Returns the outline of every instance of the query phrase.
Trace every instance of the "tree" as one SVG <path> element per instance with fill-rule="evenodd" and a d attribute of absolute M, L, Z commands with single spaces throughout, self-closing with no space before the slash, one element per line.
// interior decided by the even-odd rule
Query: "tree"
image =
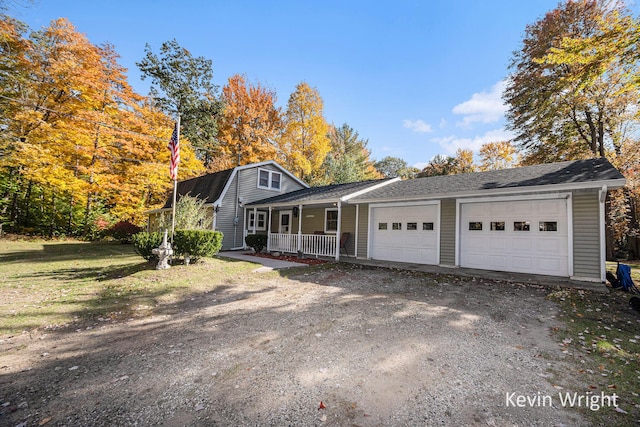
<path fill-rule="evenodd" d="M 276 140 L 282 129 L 282 122 L 280 109 L 275 106 L 276 100 L 276 93 L 260 85 L 248 84 L 244 75 L 235 75 L 230 77 L 227 84 L 223 89 L 224 111 L 220 121 L 219 145 L 220 157 L 215 164 L 216 170 L 228 169 L 238 164 L 246 164 L 275 159 L 277 152 Z"/>
<path fill-rule="evenodd" d="M 181 121 L 181 132 L 191 143 L 206 166 L 211 159 L 217 145 L 215 138 L 218 130 L 218 121 L 221 116 L 223 106 L 217 95 L 218 88 L 212 82 L 213 75 L 212 66 L 212 61 L 201 57 L 194 57 L 187 49 L 183 48 L 174 39 L 161 45 L 159 55 L 154 54 L 150 45 L 146 45 L 144 59 L 136 64 L 142 72 L 142 79 L 151 78 L 151 84 L 150 95 L 160 109 L 170 116 L 175 117 L 179 116 Z"/>
<path fill-rule="evenodd" d="M 379 173 L 385 178 L 390 178 L 399 177 L 403 179 L 410 179 L 415 178 L 420 171 L 414 167 L 410 167 L 407 162 L 400 158 L 389 156 L 387 156 L 374 164 L 374 166 Z"/>
<path fill-rule="evenodd" d="M 483 144 L 479 151 L 481 161 L 480 170 L 485 171 L 503 169 L 514 167 L 518 162 L 518 156 L 515 147 L 508 141 L 498 141 Z"/>
<path fill-rule="evenodd" d="M 135 94 L 126 81 L 125 71 L 117 62 L 118 56 L 111 46 L 94 46 L 65 19 L 54 20 L 48 28 L 27 35 L 27 27 L 4 16 L 0 21 L 0 45 L 13 53 L 0 59 L 0 111 L 12 119 L 2 121 L 3 130 L 0 134 L 0 191 L 2 220 L 10 222 L 17 229 L 52 235 L 60 233 L 96 236 L 96 227 L 105 228 L 113 220 L 128 220 L 141 223 L 143 210 L 170 187 L 167 170 L 169 155 L 166 147 L 172 128 L 170 118 L 151 106 L 144 97 Z M 181 176 L 198 173 L 202 168 L 185 140 Z"/>
<path fill-rule="evenodd" d="M 374 168 L 374 163 L 370 158 L 370 152 L 367 148 L 368 141 L 360 138 L 358 132 L 345 123 L 340 127 L 330 126 L 329 136 L 331 144 L 331 149 L 320 168 L 324 175 L 316 181 L 321 184 L 347 183 L 374 179 L 378 179 L 382 175 Z"/>
<path fill-rule="evenodd" d="M 471 150 L 457 149 L 455 157 L 450 156 L 436 155 L 422 171 L 418 175 L 418 177 L 449 175 L 474 172 L 477 168 L 473 162 L 473 153 Z"/>
<path fill-rule="evenodd" d="M 606 156 L 609 149 L 619 152 L 622 136 L 635 110 L 631 108 L 637 101 L 637 59 L 629 62 L 630 55 L 618 55 L 627 52 L 606 53 L 611 45 L 591 42 L 606 39 L 625 40 L 625 46 L 635 38 L 636 45 L 630 50 L 637 49 L 637 33 L 633 34 L 627 28 L 637 28 L 630 24 L 626 27 L 619 25 L 620 20 L 629 22 L 628 12 L 618 3 L 585 0 L 564 2 L 540 20 L 526 28 L 522 49 L 515 52 L 510 67 L 513 72 L 503 96 L 508 106 L 507 116 L 509 128 L 517 133 L 515 139 L 527 152 L 526 163 L 582 158 L 593 156 Z"/>
<path fill-rule="evenodd" d="M 296 89 L 289 98 L 285 115 L 285 127 L 279 142 L 280 151 L 284 164 L 289 170 L 302 179 L 311 182 L 322 174 L 320 167 L 331 147 L 328 135 L 329 127 L 323 116 L 323 101 L 316 89 L 312 88 L 306 83 L 302 82 L 296 86 Z"/>

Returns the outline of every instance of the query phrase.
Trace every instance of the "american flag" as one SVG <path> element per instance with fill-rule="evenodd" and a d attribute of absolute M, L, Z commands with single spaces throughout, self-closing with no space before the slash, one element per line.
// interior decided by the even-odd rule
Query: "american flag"
<path fill-rule="evenodd" d="M 178 174 L 178 165 L 180 161 L 180 149 L 179 144 L 178 125 L 176 122 L 168 147 L 171 152 L 171 156 L 170 175 L 172 180 L 177 180 Z"/>

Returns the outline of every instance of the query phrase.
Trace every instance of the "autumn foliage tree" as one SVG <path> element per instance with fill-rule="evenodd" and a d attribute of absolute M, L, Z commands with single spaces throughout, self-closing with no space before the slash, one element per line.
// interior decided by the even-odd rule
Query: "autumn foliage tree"
<path fill-rule="evenodd" d="M 290 95 L 284 117 L 284 131 L 279 140 L 280 156 L 285 166 L 292 172 L 302 179 L 313 184 L 315 180 L 319 180 L 322 174 L 320 167 L 324 161 L 327 154 L 331 150 L 330 140 L 328 136 L 329 126 L 323 115 L 323 101 L 318 91 L 303 81 L 296 86 L 296 90 Z"/>
<path fill-rule="evenodd" d="M 47 234 L 76 234 L 93 235 L 98 217 L 106 224 L 117 219 L 142 222 L 144 209 L 157 193 L 170 186 L 165 174 L 158 174 L 163 160 L 168 163 L 168 152 L 165 148 L 171 131 L 170 119 L 149 105 L 146 99 L 134 93 L 126 81 L 125 70 L 117 62 L 117 55 L 111 46 L 95 46 L 66 19 L 55 20 L 47 28 L 28 34 L 26 26 L 4 15 L 0 21 L 0 37 L 10 43 L 1 46 L 13 52 L 2 63 L 0 108 L 4 129 L 0 142 L 0 175 L 2 207 L 2 218 L 15 228 Z M 196 173 L 203 168 L 185 143 L 183 175 Z"/>
<path fill-rule="evenodd" d="M 479 154 L 481 162 L 478 168 L 482 171 L 505 169 L 513 167 L 517 165 L 519 161 L 519 156 L 516 148 L 512 145 L 510 141 L 498 141 L 494 142 L 489 142 L 482 145 L 479 151 Z"/>
<path fill-rule="evenodd" d="M 222 94 L 224 109 L 219 125 L 218 148 L 219 154 L 215 160 L 215 170 L 221 170 L 230 168 L 240 164 L 245 164 L 275 159 L 277 155 L 277 139 L 282 131 L 282 121 L 280 109 L 275 105 L 277 98 L 275 92 L 266 88 L 259 84 L 253 85 L 247 82 L 246 76 L 240 75 L 230 77 L 227 84 L 223 87 Z"/>

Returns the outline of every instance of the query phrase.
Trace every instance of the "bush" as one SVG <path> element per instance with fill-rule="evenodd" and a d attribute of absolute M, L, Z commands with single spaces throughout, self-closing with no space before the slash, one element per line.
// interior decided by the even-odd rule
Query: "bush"
<path fill-rule="evenodd" d="M 157 261 L 158 257 L 152 253 L 152 250 L 159 247 L 163 241 L 164 234 L 159 232 L 139 232 L 141 233 L 134 234 L 131 239 L 136 252 L 148 261 L 152 260 Z"/>
<path fill-rule="evenodd" d="M 255 253 L 260 253 L 267 245 L 267 235 L 263 234 L 252 234 L 245 237 L 245 243 L 250 247 L 254 249 Z"/>
<path fill-rule="evenodd" d="M 133 235 L 142 231 L 142 228 L 128 221 L 120 221 L 110 227 L 107 234 L 122 243 L 131 243 Z"/>
<path fill-rule="evenodd" d="M 176 230 L 174 236 L 174 254 L 181 256 L 188 255 L 193 263 L 204 257 L 211 257 L 218 253 L 222 246 L 223 235 L 220 231 L 204 230 Z"/>

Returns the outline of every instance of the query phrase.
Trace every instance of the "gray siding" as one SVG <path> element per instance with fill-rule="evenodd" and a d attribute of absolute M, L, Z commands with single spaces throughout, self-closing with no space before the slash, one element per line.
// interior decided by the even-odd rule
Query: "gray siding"
<path fill-rule="evenodd" d="M 600 240 L 599 211 L 599 196 L 597 191 L 592 191 L 588 192 L 574 192 L 572 200 L 573 212 L 573 252 L 574 276 L 588 278 L 600 279 Z"/>
<path fill-rule="evenodd" d="M 300 189 L 304 187 L 294 180 L 280 169 L 272 165 L 263 166 L 240 170 L 234 177 L 222 201 L 217 217 L 216 229 L 224 233 L 223 246 L 224 250 L 242 246 L 244 243 L 244 225 L 248 221 L 244 214 L 244 208 L 237 204 L 238 196 L 242 197 L 243 204 L 244 204 Z M 280 172 L 282 173 L 281 186 L 280 191 L 258 188 L 258 169 L 263 169 Z M 237 214 L 238 218 L 238 223 L 234 226 L 234 220 Z"/>
<path fill-rule="evenodd" d="M 456 224 L 456 199 L 442 199 L 441 204 L 440 229 L 440 264 L 453 266 L 455 263 L 455 242 L 456 234 L 455 230 Z"/>
<path fill-rule="evenodd" d="M 369 220 L 369 204 L 361 204 L 359 209 L 358 220 L 359 220 L 358 229 L 358 258 L 368 258 L 368 251 L 367 253 L 368 246 Z"/>

